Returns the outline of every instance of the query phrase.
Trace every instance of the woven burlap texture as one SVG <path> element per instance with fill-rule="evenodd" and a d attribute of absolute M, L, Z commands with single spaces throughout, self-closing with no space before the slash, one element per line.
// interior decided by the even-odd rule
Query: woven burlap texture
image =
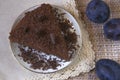
<path fill-rule="evenodd" d="M 120 62 L 120 41 L 114 41 L 110 40 L 105 37 L 104 38 L 103 32 L 104 34 L 103 29 L 103 25 L 105 24 L 96 24 L 88 20 L 88 19 L 85 14 L 86 9 L 87 5 L 91 0 L 75 0 L 77 5 L 77 7 L 80 12 L 82 19 L 84 22 L 86 26 L 85 27 L 89 34 L 90 40 L 93 46 L 93 49 L 95 52 L 96 61 L 103 58 L 112 59 L 118 62 L 119 64 Z M 109 20 L 113 18 L 120 18 L 120 0 L 102 0 L 105 1 L 107 3 L 110 8 L 110 18 Z M 80 75 L 77 77 L 75 77 L 68 80 L 99 80 L 96 75 L 95 72 L 96 71 L 91 71 L 91 72 L 81 75 Z"/>
<path fill-rule="evenodd" d="M 74 0 L 65 0 L 65 1 L 63 0 L 64 5 L 64 9 L 68 11 L 75 17 L 79 24 L 82 32 L 82 48 L 78 50 L 78 58 L 68 67 L 67 68 L 57 72 L 48 74 L 43 74 L 31 73 L 26 80 L 64 80 L 70 78 L 68 77 L 73 77 L 77 76 L 81 73 L 89 72 L 89 71 L 93 69 L 95 64 L 94 59 L 95 59 L 94 52 L 92 49 L 92 45 L 89 39 L 88 33 L 87 32 L 84 28 L 85 25 L 82 22 L 79 17 L 79 15 L 77 9 L 74 7 L 76 7 L 75 2 Z M 79 42 L 81 42 L 80 40 Z"/>

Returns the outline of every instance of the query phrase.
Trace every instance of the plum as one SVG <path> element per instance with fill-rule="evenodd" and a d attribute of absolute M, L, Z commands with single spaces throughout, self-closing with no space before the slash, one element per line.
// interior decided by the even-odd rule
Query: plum
<path fill-rule="evenodd" d="M 97 23 L 105 23 L 103 22 L 107 21 L 107 19 L 108 19 L 110 15 L 110 11 L 109 7 L 104 1 L 100 0 L 92 0 L 88 5 L 86 9 L 86 14 L 88 18 L 89 19 L 94 22 Z"/>
<path fill-rule="evenodd" d="M 115 18 L 110 20 L 106 23 L 105 24 L 103 28 L 104 30 L 104 34 L 108 39 L 115 40 L 120 40 L 120 18 Z"/>
<path fill-rule="evenodd" d="M 116 62 L 112 60 L 108 59 L 102 59 L 96 62 L 96 72 L 97 76 L 101 79 L 99 80 L 120 80 L 120 64 L 119 64 Z"/>

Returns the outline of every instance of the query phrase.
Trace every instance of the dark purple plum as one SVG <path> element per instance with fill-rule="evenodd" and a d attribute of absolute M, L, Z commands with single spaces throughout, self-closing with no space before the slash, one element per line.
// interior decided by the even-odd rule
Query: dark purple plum
<path fill-rule="evenodd" d="M 119 64 L 116 62 L 112 60 L 108 59 L 102 59 L 96 62 L 96 72 L 97 76 L 101 79 L 99 80 L 120 80 L 120 64 Z"/>
<path fill-rule="evenodd" d="M 86 9 L 86 14 L 88 18 L 92 21 L 96 23 L 105 23 L 103 22 L 107 21 L 108 17 L 109 19 L 110 14 L 110 10 L 108 6 L 104 1 L 100 0 L 92 0 L 88 5 Z"/>
<path fill-rule="evenodd" d="M 109 39 L 116 40 L 120 40 L 120 18 L 115 18 L 113 19 L 112 19 L 105 24 L 104 27 L 104 35 Z"/>

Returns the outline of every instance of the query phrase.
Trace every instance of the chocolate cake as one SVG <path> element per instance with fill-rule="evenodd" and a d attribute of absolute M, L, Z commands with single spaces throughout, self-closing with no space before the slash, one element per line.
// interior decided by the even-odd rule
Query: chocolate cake
<path fill-rule="evenodd" d="M 23 58 L 23 61 L 29 63 L 33 69 L 43 69 L 41 70 L 55 69 L 59 66 L 64 65 L 62 64 L 70 60 L 71 58 L 74 53 L 77 40 L 77 36 L 75 32 L 73 30 L 71 33 L 71 29 L 74 30 L 72 27 L 72 25 L 68 19 L 63 18 L 64 13 L 59 14 L 57 13 L 57 9 L 52 7 L 50 4 L 42 4 L 41 6 L 33 10 L 26 13 L 25 14 L 25 15 L 17 24 L 12 30 L 10 33 L 10 37 L 9 38 L 11 42 L 14 42 L 19 44 L 18 48 L 19 48 L 21 52 L 22 53 L 18 55 Z"/>
<path fill-rule="evenodd" d="M 48 54 L 52 54 L 57 56 L 63 59 L 68 60 L 69 60 L 68 53 L 68 52 L 65 41 L 61 33 L 61 31 L 59 27 L 60 26 L 57 21 L 56 16 L 55 16 L 53 8 L 48 4 L 42 4 L 41 7 L 39 7 L 36 9 L 30 12 L 27 12 L 25 16 L 17 25 L 11 32 L 10 35 L 10 41 L 12 42 L 16 42 L 23 45 L 28 46 L 37 50 L 42 51 Z"/>

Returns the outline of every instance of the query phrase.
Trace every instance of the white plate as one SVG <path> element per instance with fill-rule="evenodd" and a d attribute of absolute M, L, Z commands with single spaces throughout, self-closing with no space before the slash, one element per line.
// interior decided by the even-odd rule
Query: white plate
<path fill-rule="evenodd" d="M 48 73 L 58 71 L 65 68 L 66 67 L 70 64 L 71 64 L 74 59 L 71 59 L 71 61 L 63 63 L 62 66 L 58 66 L 58 69 L 54 70 L 52 69 L 44 70 L 38 69 L 34 69 L 30 67 L 30 63 L 29 65 L 28 63 L 23 61 L 22 57 L 18 56 L 20 53 L 20 49 L 19 51 L 18 44 L 16 43 L 10 43 L 12 51 L 13 51 L 13 53 L 17 60 L 22 66 L 31 71 L 41 73 Z M 71 14 L 62 8 L 57 6 L 53 5 L 53 8 L 57 8 L 58 9 L 58 13 L 65 13 L 64 18 L 66 18 L 73 24 L 73 28 L 77 31 L 75 31 L 78 36 L 77 37 L 78 41 L 80 41 L 79 44 L 81 49 L 82 40 L 81 35 L 81 31 L 79 26 L 77 22 Z M 37 6 L 39 5 L 32 7 L 26 10 L 19 16 L 18 17 L 14 23 L 13 28 L 12 26 L 12 30 L 20 20 L 24 17 L 26 12 L 31 11 L 35 9 L 41 5 Z M 72 58 L 76 58 L 76 54 L 75 56 Z"/>

